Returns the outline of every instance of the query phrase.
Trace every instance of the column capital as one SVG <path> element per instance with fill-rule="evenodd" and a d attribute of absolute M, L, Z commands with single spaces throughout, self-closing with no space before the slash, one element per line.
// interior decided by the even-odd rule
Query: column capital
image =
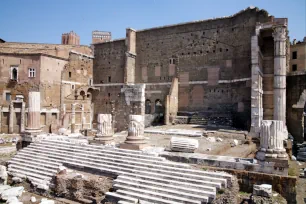
<path fill-rule="evenodd" d="M 287 27 L 282 25 L 283 26 L 277 26 L 273 27 L 273 33 L 272 35 L 274 39 L 274 41 L 285 41 L 287 38 Z"/>

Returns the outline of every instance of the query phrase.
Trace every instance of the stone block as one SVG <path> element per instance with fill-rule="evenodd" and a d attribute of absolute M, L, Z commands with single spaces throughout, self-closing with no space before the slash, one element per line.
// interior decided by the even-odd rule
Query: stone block
<path fill-rule="evenodd" d="M 265 197 L 271 197 L 272 195 L 272 185 L 266 184 L 263 184 L 259 185 L 254 185 L 253 188 L 253 195 L 255 195 Z"/>

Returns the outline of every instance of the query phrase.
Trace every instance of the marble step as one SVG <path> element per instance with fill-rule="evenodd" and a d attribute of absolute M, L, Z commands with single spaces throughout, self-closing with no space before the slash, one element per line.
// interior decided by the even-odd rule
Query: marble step
<path fill-rule="evenodd" d="M 181 170 L 178 168 L 182 167 L 184 171 L 188 172 L 193 173 L 204 175 L 208 175 L 213 177 L 226 178 L 230 180 L 231 180 L 232 176 L 228 174 L 224 173 L 213 172 L 207 171 L 203 171 L 190 169 L 190 166 L 188 165 L 184 165 L 173 162 L 165 161 L 163 162 L 154 162 L 154 163 L 162 165 L 169 166 L 177 167 L 176 171 L 177 171 Z M 101 154 L 101 156 L 106 155 L 104 156 L 117 157 L 109 154 Z M 151 161 L 145 160 L 140 160 L 145 162 L 149 162 Z M 79 150 L 77 150 L 81 152 L 83 151 Z M 139 160 L 138 158 L 137 162 Z M 48 146 L 51 147 L 53 146 Z"/>
<path fill-rule="evenodd" d="M 120 200 L 119 199 L 118 204 L 134 204 L 132 202 L 122 201 L 124 200 Z"/>
<path fill-rule="evenodd" d="M 120 201 L 136 204 L 138 203 L 138 199 L 136 199 L 132 197 L 119 194 L 115 192 L 106 192 L 106 199 L 112 198 L 114 198 L 110 200 L 113 201 L 119 201 L 118 204 Z"/>
<path fill-rule="evenodd" d="M 133 197 L 139 199 L 140 201 L 145 200 L 143 201 L 148 201 L 153 203 L 164 204 L 188 204 L 190 203 L 195 204 L 193 203 L 201 204 L 201 201 L 197 201 L 191 200 L 186 201 L 185 199 L 180 200 L 180 197 L 176 197 L 164 194 L 154 193 L 156 192 L 144 191 L 145 190 L 134 192 L 136 191 L 130 190 L 119 190 L 115 191 L 119 194 L 120 194 Z"/>
<path fill-rule="evenodd" d="M 16 158 L 16 157 L 14 158 L 7 163 L 12 164 L 22 164 L 24 166 L 28 166 L 37 165 L 38 168 L 40 166 L 49 168 L 51 170 L 56 170 L 54 171 L 49 171 L 52 172 L 56 172 L 56 171 L 58 167 L 58 165 L 50 165 L 50 163 L 46 161 L 45 160 L 42 164 L 41 162 L 40 164 L 34 161 L 28 159 L 28 160 Z"/>
<path fill-rule="evenodd" d="M 184 184 L 173 185 L 165 183 L 166 182 L 156 181 L 158 182 L 142 179 L 144 178 L 138 178 L 119 175 L 115 181 L 113 182 L 116 184 L 122 184 L 139 185 L 143 185 L 161 188 L 167 189 L 171 189 L 175 190 L 179 192 L 185 192 L 191 194 L 203 195 L 214 199 L 216 195 L 216 189 L 214 188 L 209 188 L 205 189 L 200 186 L 194 187 L 196 186 L 184 186 Z"/>
<path fill-rule="evenodd" d="M 135 164 L 139 165 L 138 169 L 139 168 L 146 169 L 154 167 L 154 171 L 161 171 L 164 173 L 172 173 L 179 175 L 182 173 L 187 174 L 191 176 L 190 174 L 198 174 L 193 176 L 195 178 L 199 178 L 212 177 L 210 181 L 219 181 L 226 186 L 227 181 L 224 178 L 231 180 L 232 177 L 230 175 L 219 173 L 203 171 L 188 169 L 179 168 L 163 166 L 164 162 L 159 165 L 153 165 L 142 162 L 131 162 L 124 160 L 117 159 L 113 159 L 101 156 L 94 156 L 86 154 L 76 153 L 72 153 L 70 154 L 83 156 L 87 158 L 89 156 L 93 158 L 103 159 L 106 162 L 110 162 L 114 161 L 115 163 L 119 162 L 128 165 L 132 164 L 130 165 L 136 166 Z M 61 152 L 70 151 L 67 149 L 61 149 L 63 150 L 59 150 L 56 152 Z M 44 150 L 47 148 L 42 148 L 35 146 L 34 148 L 42 150 Z M 199 174 L 201 174 L 201 175 L 197 175 Z"/>
<path fill-rule="evenodd" d="M 9 174 L 10 174 L 14 176 L 21 177 L 19 178 L 24 178 L 31 177 L 43 180 L 50 181 L 52 180 L 52 177 L 50 176 L 42 176 L 44 175 L 37 172 L 36 173 L 27 171 L 26 169 L 14 168 L 10 167 L 8 168 Z"/>
<path fill-rule="evenodd" d="M 81 148 L 86 149 L 90 152 L 95 152 L 97 151 L 105 153 L 110 153 L 113 155 L 129 156 L 133 158 L 141 158 L 151 160 L 160 161 L 164 161 L 165 159 L 165 158 L 154 156 L 142 154 L 139 153 L 135 154 L 133 150 L 125 151 L 117 151 L 120 149 L 116 148 L 112 149 L 103 148 L 99 148 L 99 146 L 93 145 L 74 145 L 70 143 L 61 143 L 52 141 L 44 140 L 42 141 L 37 143 L 33 143 L 30 145 L 42 145 L 47 144 L 45 145 L 50 145 L 54 148 L 56 148 L 59 146 L 68 146 L 71 148 L 75 149 L 79 149 Z"/>
<path fill-rule="evenodd" d="M 95 166 L 111 168 L 120 169 L 125 172 L 145 174 L 154 175 L 161 177 L 165 177 L 177 180 L 184 180 L 196 183 L 203 184 L 219 188 L 221 188 L 221 184 L 225 186 L 226 188 L 226 179 L 216 178 L 205 176 L 200 176 L 189 174 L 181 173 L 177 172 L 154 169 L 138 166 L 128 165 L 130 164 L 124 164 L 123 160 L 122 163 L 110 162 L 102 160 L 96 160 L 82 157 L 76 156 L 72 153 L 67 152 L 63 151 L 60 153 L 56 153 L 53 150 L 53 154 L 48 156 L 54 158 L 56 154 L 59 160 L 60 159 L 61 159 L 66 162 L 72 161 L 77 159 L 78 162 L 83 163 L 88 163 L 88 161 L 92 161 L 92 162 Z M 42 149 L 38 152 L 39 154 L 44 153 L 47 157 L 48 152 L 47 150 Z"/>
<path fill-rule="evenodd" d="M 184 198 L 198 200 L 208 202 L 208 197 L 201 194 L 197 195 L 198 194 L 193 194 L 187 193 L 183 191 L 179 191 L 171 189 L 165 188 L 161 188 L 149 185 L 144 185 L 133 182 L 118 181 L 114 180 L 115 184 L 112 186 L 116 189 L 127 190 L 140 189 L 157 192 L 158 193 L 162 193 L 174 196 L 176 196 Z"/>
<path fill-rule="evenodd" d="M 9 164 L 8 167 L 12 169 L 19 169 L 24 170 L 28 172 L 32 172 L 35 173 L 49 177 L 55 176 L 53 175 L 57 172 L 55 170 L 55 173 L 51 173 L 47 168 L 41 167 L 37 168 L 33 168 L 35 167 L 34 165 L 28 166 L 30 165 L 13 164 Z"/>

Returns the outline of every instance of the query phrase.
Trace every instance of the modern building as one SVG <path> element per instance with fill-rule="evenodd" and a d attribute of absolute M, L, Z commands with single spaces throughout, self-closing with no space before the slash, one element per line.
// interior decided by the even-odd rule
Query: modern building
<path fill-rule="evenodd" d="M 92 32 L 92 44 L 104 42 L 107 42 L 111 40 L 112 38 L 111 32 L 104 31 L 100 31 L 97 30 L 93 31 Z"/>

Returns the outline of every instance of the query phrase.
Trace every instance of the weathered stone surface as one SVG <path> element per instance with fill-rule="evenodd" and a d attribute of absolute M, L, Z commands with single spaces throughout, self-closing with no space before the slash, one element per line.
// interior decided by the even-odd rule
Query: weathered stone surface
<path fill-rule="evenodd" d="M 172 151 L 187 152 L 193 152 L 199 147 L 199 143 L 198 140 L 194 139 L 182 138 L 176 137 L 172 137 L 170 141 L 170 147 Z"/>
<path fill-rule="evenodd" d="M 56 203 L 52 200 L 49 200 L 46 198 L 42 198 L 40 204 L 54 204 Z"/>
<path fill-rule="evenodd" d="M 258 152 L 257 153 L 256 158 L 260 160 L 264 160 L 267 158 L 282 158 L 280 159 L 287 158 L 287 156 L 286 151 L 284 147 L 284 140 L 288 138 L 288 132 L 287 132 L 284 124 L 283 121 L 271 120 L 263 120 L 262 123 L 261 127 L 260 140 L 260 148 Z"/>
<path fill-rule="evenodd" d="M 113 142 L 113 135 L 114 133 L 112 123 L 112 115 L 110 114 L 98 114 L 97 121 L 98 122 L 97 126 L 98 130 L 96 135 L 94 139 L 102 143 L 103 144 L 108 144 Z"/>
<path fill-rule="evenodd" d="M 20 186 L 21 187 L 12 187 L 7 189 L 1 192 L 3 193 L 0 194 L 0 198 L 3 200 L 7 200 L 11 197 L 17 197 L 21 196 L 24 190 L 24 187 Z"/>
<path fill-rule="evenodd" d="M 259 185 L 254 185 L 253 188 L 253 195 L 261 196 L 266 197 L 271 197 L 272 195 L 272 185 L 268 184 L 263 184 Z"/>
<path fill-rule="evenodd" d="M 6 185 L 7 184 L 7 180 L 8 176 L 6 169 L 6 167 L 1 165 L 0 166 L 0 186 L 1 184 Z"/>

